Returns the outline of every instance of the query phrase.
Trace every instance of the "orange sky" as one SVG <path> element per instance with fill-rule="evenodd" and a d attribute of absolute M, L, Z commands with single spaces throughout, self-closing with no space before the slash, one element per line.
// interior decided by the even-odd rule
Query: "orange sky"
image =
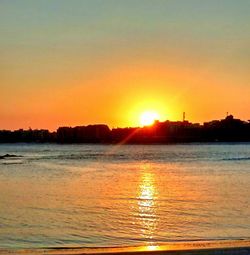
<path fill-rule="evenodd" d="M 162 120 L 181 120 L 183 110 L 191 122 L 199 122 L 224 118 L 227 111 L 244 120 L 250 119 L 249 111 L 250 105 L 249 42 L 250 20 L 249 16 L 250 4 L 245 1 L 227 1 L 203 3 L 191 0 L 187 5 L 180 1 L 114 1 L 110 0 L 103 2 L 97 1 L 46 1 L 40 2 L 31 2 L 5 1 L 0 3 L 0 51 L 1 55 L 0 66 L 0 129 L 35 128 L 46 128 L 53 130 L 60 126 L 68 125 L 72 126 L 99 123 L 105 123 L 112 127 L 139 126 L 139 115 L 146 110 L 153 110 L 158 112 Z"/>

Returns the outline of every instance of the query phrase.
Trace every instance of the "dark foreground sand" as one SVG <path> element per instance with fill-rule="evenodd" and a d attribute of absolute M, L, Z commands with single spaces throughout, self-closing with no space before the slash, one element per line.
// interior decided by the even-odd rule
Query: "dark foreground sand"
<path fill-rule="evenodd" d="M 171 255 L 169 254 L 178 255 L 208 255 L 212 254 L 219 255 L 245 255 L 250 254 L 250 241 L 246 240 L 239 240 L 234 241 L 208 241 L 187 242 L 169 243 L 165 245 L 153 246 L 132 247 L 116 248 L 55 248 L 33 249 L 0 249 L 0 255 L 7 254 L 11 255 L 15 254 L 19 255 L 23 254 L 28 255 L 46 255 L 44 254 L 53 255 L 78 255 L 82 254 L 87 255 L 99 255 L 103 254 L 108 255 L 112 255 L 116 254 L 121 255 Z"/>

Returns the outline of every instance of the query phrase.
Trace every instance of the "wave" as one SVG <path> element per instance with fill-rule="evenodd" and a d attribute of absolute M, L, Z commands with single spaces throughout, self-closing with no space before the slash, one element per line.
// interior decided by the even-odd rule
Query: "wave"
<path fill-rule="evenodd" d="M 6 162 L 1 162 L 2 165 L 12 165 L 19 164 L 23 164 L 23 161 L 4 161 Z"/>
<path fill-rule="evenodd" d="M 225 161 L 243 161 L 250 160 L 250 157 L 235 157 L 233 158 L 228 158 L 222 159 Z"/>
<path fill-rule="evenodd" d="M 8 154 L 0 155 L 0 164 L 5 165 L 18 164 L 22 164 L 23 162 L 23 156 L 14 154 L 10 154 L 6 153 Z"/>
<path fill-rule="evenodd" d="M 0 155 L 0 159 L 14 158 L 18 158 L 23 157 L 21 155 L 9 154 L 3 154 L 5 155 Z"/>
<path fill-rule="evenodd" d="M 121 154 L 115 154 L 97 153 L 88 153 L 84 154 L 69 154 L 57 155 L 43 156 L 38 159 L 51 159 L 66 160 L 74 160 L 91 159 L 95 159 L 112 158 L 119 158 L 117 159 L 126 158 L 130 158 L 125 156 L 127 155 Z M 35 158 L 37 159 L 39 158 Z"/>
<path fill-rule="evenodd" d="M 121 162 L 126 161 L 151 161 L 178 162 L 180 161 L 180 157 L 174 154 L 167 155 L 160 153 L 151 153 L 147 152 L 143 153 L 130 153 L 124 152 L 126 153 L 100 152 L 89 152 L 85 153 L 61 153 L 63 154 L 57 153 L 45 154 L 41 154 L 31 155 L 33 154 L 25 155 L 11 155 L 5 154 L 7 155 L 0 156 L 0 164 L 6 163 L 23 162 L 45 161 L 49 160 L 70 161 L 110 161 L 110 162 L 117 161 Z M 187 162 L 192 162 L 200 159 L 195 157 L 187 156 L 181 159 Z"/>

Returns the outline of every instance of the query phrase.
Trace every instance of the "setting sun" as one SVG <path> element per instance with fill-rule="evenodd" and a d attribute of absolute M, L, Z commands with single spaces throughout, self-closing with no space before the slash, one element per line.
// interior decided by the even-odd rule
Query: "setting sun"
<path fill-rule="evenodd" d="M 153 124 L 155 120 L 159 120 L 160 117 L 158 113 L 153 111 L 147 111 L 143 112 L 140 116 L 140 124 L 141 126 L 145 126 L 152 125 Z"/>

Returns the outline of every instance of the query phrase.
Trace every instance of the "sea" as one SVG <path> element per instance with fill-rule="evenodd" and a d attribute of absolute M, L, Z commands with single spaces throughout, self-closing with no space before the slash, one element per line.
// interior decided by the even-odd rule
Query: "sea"
<path fill-rule="evenodd" d="M 153 245 L 171 242 L 206 240 L 239 240 L 250 239 L 250 143 L 229 144 L 217 143 L 213 144 L 146 145 L 86 145 L 28 144 L 0 144 L 0 158 L 0 248 L 80 247 L 116 247 L 144 245 Z"/>

